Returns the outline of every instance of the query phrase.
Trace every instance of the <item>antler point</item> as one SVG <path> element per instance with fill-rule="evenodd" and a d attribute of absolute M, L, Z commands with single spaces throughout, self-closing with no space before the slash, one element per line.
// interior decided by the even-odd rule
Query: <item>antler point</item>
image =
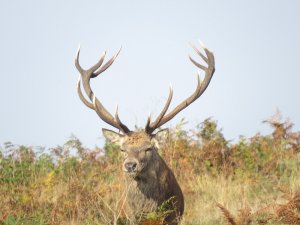
<path fill-rule="evenodd" d="M 118 109 L 118 102 L 116 105 L 115 116 L 114 120 L 118 122 L 119 121 L 121 120 L 119 120 Z"/>
<path fill-rule="evenodd" d="M 204 43 L 200 40 L 199 41 L 199 42 L 202 48 L 206 49 L 206 47 Z"/>
<path fill-rule="evenodd" d="M 79 75 L 77 83 L 77 85 L 80 85 L 81 77 L 81 75 Z"/>
<path fill-rule="evenodd" d="M 79 46 L 78 46 L 76 54 L 77 58 L 79 57 L 80 51 L 80 43 Z"/>
<path fill-rule="evenodd" d="M 114 59 L 116 59 L 120 52 L 122 48 L 122 45 L 114 56 Z"/>
<path fill-rule="evenodd" d="M 197 74 L 196 74 L 198 82 L 201 82 L 201 79 L 200 70 L 197 70 Z"/>

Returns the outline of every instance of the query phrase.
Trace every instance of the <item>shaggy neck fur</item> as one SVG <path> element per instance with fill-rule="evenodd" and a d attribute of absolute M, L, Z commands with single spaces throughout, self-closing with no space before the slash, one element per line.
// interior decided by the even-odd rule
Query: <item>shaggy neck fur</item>
<path fill-rule="evenodd" d="M 153 155 L 151 160 L 147 166 L 137 177 L 133 177 L 127 176 L 128 192 L 127 201 L 132 211 L 135 215 L 147 212 L 155 211 L 163 202 L 175 196 L 175 200 L 174 204 L 177 209 L 174 209 L 176 212 L 169 216 L 172 220 L 177 217 L 182 215 L 183 209 L 183 196 L 178 184 L 172 172 L 157 152 L 155 149 L 155 153 Z M 176 206 L 177 202 L 181 202 L 180 206 Z"/>

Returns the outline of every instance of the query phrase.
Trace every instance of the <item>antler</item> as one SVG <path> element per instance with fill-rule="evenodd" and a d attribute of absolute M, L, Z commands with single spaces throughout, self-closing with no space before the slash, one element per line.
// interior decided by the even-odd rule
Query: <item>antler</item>
<path fill-rule="evenodd" d="M 77 90 L 79 97 L 84 104 L 88 107 L 94 110 L 102 120 L 114 127 L 120 130 L 124 133 L 129 133 L 130 131 L 120 120 L 118 114 L 118 107 L 114 118 L 101 103 L 94 94 L 91 88 L 90 83 L 90 79 L 96 77 L 107 69 L 111 66 L 118 55 L 121 49 L 119 49 L 102 67 L 106 54 L 106 52 L 103 53 L 99 61 L 93 66 L 89 69 L 85 70 L 80 66 L 79 61 L 80 48 L 79 47 L 76 57 L 75 61 L 75 65 L 77 69 L 80 73 L 79 79 L 77 85 Z M 81 80 L 83 85 L 84 90 L 90 101 L 87 100 L 83 95 L 81 89 Z"/>
<path fill-rule="evenodd" d="M 148 118 L 147 123 L 145 129 L 146 132 L 150 134 L 155 130 L 170 120 L 181 111 L 201 96 L 204 92 L 208 86 L 215 71 L 215 62 L 213 53 L 208 50 L 204 45 L 204 44 L 200 42 L 201 45 L 205 52 L 206 56 L 201 53 L 194 45 L 191 45 L 192 47 L 201 58 L 207 63 L 208 67 L 206 67 L 200 64 L 193 59 L 189 56 L 189 58 L 194 65 L 205 72 L 205 77 L 202 83 L 200 80 L 200 77 L 199 72 L 197 77 L 198 81 L 196 89 L 193 94 L 182 102 L 170 112 L 166 115 L 165 115 L 170 105 L 172 98 L 173 93 L 172 88 L 173 87 L 170 87 L 169 96 L 165 105 L 163 109 L 157 118 L 154 122 L 150 123 L 150 115 Z"/>

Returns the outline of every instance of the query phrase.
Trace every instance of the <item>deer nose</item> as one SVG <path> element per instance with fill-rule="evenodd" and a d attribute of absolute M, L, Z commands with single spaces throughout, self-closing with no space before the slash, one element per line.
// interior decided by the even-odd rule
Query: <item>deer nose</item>
<path fill-rule="evenodd" d="M 129 172 L 134 172 L 136 168 L 137 164 L 138 163 L 132 162 L 127 162 L 129 163 L 125 163 L 125 167 L 128 173 Z"/>

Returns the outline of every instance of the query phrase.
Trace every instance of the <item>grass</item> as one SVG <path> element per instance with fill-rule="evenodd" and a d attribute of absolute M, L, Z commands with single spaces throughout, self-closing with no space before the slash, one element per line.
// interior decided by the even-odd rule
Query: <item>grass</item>
<path fill-rule="evenodd" d="M 271 119 L 264 121 L 274 129 L 270 135 L 256 135 L 249 138 L 241 137 L 237 143 L 229 143 L 218 128 L 215 121 L 208 119 L 190 131 L 183 130 L 184 121 L 171 129 L 169 140 L 160 152 L 164 159 L 174 172 L 183 191 L 185 198 L 185 213 L 181 225 L 214 225 L 218 224 L 241 225 L 271 224 L 278 225 L 286 224 L 293 225 L 300 224 L 300 132 L 292 132 L 292 123 L 283 120 L 277 115 Z M 17 146 L 10 143 L 4 143 L 0 153 L 0 224 L 7 225 L 25 224 L 30 225 L 56 225 L 72 224 L 76 225 L 105 224 L 115 224 L 119 225 L 132 224 L 133 218 L 126 214 L 126 186 L 121 167 L 121 158 L 118 147 L 107 143 L 103 148 L 86 149 L 76 137 L 71 137 L 64 145 L 49 149 L 44 149 L 27 146 Z M 161 210 L 141 217 L 140 225 L 162 224 L 161 217 L 165 213 Z"/>

